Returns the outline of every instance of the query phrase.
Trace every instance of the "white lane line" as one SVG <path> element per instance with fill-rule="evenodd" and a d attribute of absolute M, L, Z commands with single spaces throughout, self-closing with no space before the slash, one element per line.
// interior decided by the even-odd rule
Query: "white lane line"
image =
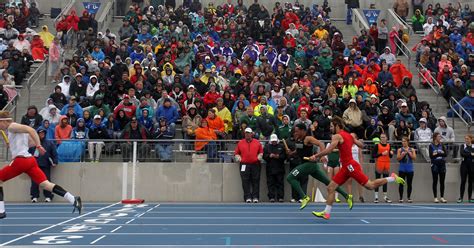
<path fill-rule="evenodd" d="M 112 204 L 104 207 L 85 214 L 76 217 L 50 226 L 28 234 L 22 236 L 6 242 L 1 244 L 0 245 L 1 246 L 5 246 L 17 241 L 24 239 L 33 235 L 35 235 L 45 231 L 64 224 L 87 216 L 114 206 L 120 203 L 121 202 L 117 202 L 117 203 Z"/>
<path fill-rule="evenodd" d="M 367 224 L 371 223 L 363 219 L 361 219 L 361 221 Z"/>
<path fill-rule="evenodd" d="M 146 217 L 141 217 L 141 219 L 148 219 L 152 220 L 157 219 L 271 219 L 275 220 L 275 217 L 265 217 L 251 216 L 229 217 L 221 217 L 207 216 L 175 217 L 148 217 L 144 216 Z M 457 217 L 415 217 L 417 216 L 411 217 L 375 217 L 369 216 L 371 217 L 363 217 L 369 219 L 375 219 L 398 220 L 422 219 L 435 220 L 440 220 L 444 219 L 457 220 L 474 220 L 474 218 L 461 217 L 455 218 Z M 44 219 L 42 220 L 49 219 L 53 220 L 56 219 L 68 219 L 65 217 L 34 217 L 34 219 Z M 290 217 L 278 217 L 278 219 L 308 219 L 308 217 L 288 216 Z M 16 219 L 17 220 L 31 220 L 33 217 L 8 217 L 8 220 Z M 360 219 L 360 217 L 331 217 L 331 219 Z M 125 219 L 134 218 L 136 217 L 113 217 L 116 219 Z"/>
<path fill-rule="evenodd" d="M 92 245 L 96 243 L 102 239 L 106 237 L 106 235 L 102 235 L 102 236 L 98 238 L 90 243 Z"/>
<path fill-rule="evenodd" d="M 125 223 L 126 224 L 128 224 L 134 221 L 136 218 L 134 218 L 130 220 Z"/>
<path fill-rule="evenodd" d="M 463 212 L 464 214 L 467 213 L 465 212 L 474 214 L 474 211 L 467 210 L 461 209 L 452 208 L 436 207 L 421 206 L 411 205 L 398 204 L 394 204 L 392 205 L 405 207 L 409 208 L 424 209 L 439 210 L 448 211 Z M 443 213 L 443 215 L 446 214 L 450 214 L 448 213 Z"/>
<path fill-rule="evenodd" d="M 134 221 L 138 218 L 142 217 L 145 214 L 151 211 L 160 206 L 160 204 L 159 204 L 155 205 L 155 206 L 140 214 L 134 218 L 126 222 L 125 224 L 129 224 Z"/>
<path fill-rule="evenodd" d="M 420 233 L 392 232 L 379 232 L 357 233 L 346 233 L 334 232 L 330 233 L 320 232 L 307 232 L 303 233 L 297 232 L 290 233 L 286 232 L 272 233 L 262 233 L 244 232 L 224 233 L 214 232 L 202 233 L 190 232 L 158 233 L 154 232 L 142 233 L 125 233 L 127 232 L 119 233 L 109 233 L 77 233 L 77 235 L 81 235 L 85 236 L 92 235 L 116 235 L 120 236 L 125 235 L 131 236 L 138 235 L 146 236 L 153 235 L 158 235 L 162 236 L 171 235 L 192 235 L 190 236 L 199 235 L 199 236 L 206 235 L 216 235 L 220 236 L 225 235 L 245 235 L 249 236 L 262 235 L 317 235 L 321 236 L 326 235 L 363 235 L 377 235 L 381 236 L 386 235 L 392 235 L 425 236 L 429 236 L 436 235 L 441 237 L 444 236 L 473 236 L 474 238 L 474 233 L 470 232 L 460 233 L 445 233 L 447 232 L 439 233 Z M 48 233 L 48 235 L 64 235 L 64 233 Z M 18 235 L 13 233 L 7 235 Z"/>
<path fill-rule="evenodd" d="M 198 214 L 202 215 L 209 214 L 207 215 L 226 214 L 256 214 L 260 215 L 283 214 L 306 215 L 311 211 L 300 211 L 290 210 L 288 211 L 270 211 L 272 212 L 264 211 L 217 211 L 201 212 L 197 211 L 193 212 L 187 211 L 166 211 L 151 213 L 154 214 Z M 427 215 L 431 214 L 436 215 L 442 214 L 443 215 L 457 215 L 470 216 L 474 215 L 474 213 L 467 210 L 463 211 L 451 212 L 444 212 L 442 211 L 414 211 L 416 212 L 400 211 L 381 212 L 373 211 L 354 211 L 348 212 L 332 211 L 333 214 L 369 214 L 374 215 L 381 214 L 385 215 L 390 214 L 419 215 Z M 66 215 L 71 213 L 69 212 L 28 212 L 14 212 L 8 211 L 9 216 L 15 214 L 22 214 L 20 215 L 30 214 L 34 215 L 41 214 L 53 214 L 55 215 L 62 214 Z M 135 214 L 134 217 L 140 217 L 149 212 L 144 212 Z"/>
<path fill-rule="evenodd" d="M 325 224 L 318 224 L 314 223 L 300 224 L 274 223 L 263 224 L 259 223 L 251 223 L 253 224 L 245 223 L 240 223 L 232 224 L 226 223 L 222 224 L 214 223 L 207 224 L 197 223 L 186 223 L 176 224 L 172 223 L 168 224 L 138 224 L 132 223 L 127 226 L 246 226 L 250 225 L 255 226 L 326 226 L 324 227 L 333 226 L 368 226 L 365 224 L 354 224 L 356 223 L 348 224 L 333 224 L 329 223 Z M 414 227 L 474 227 L 474 224 L 450 224 L 438 223 L 416 224 L 404 224 L 400 223 L 394 224 L 387 223 L 387 224 L 372 224 L 371 222 L 371 226 L 391 226 Z M 3 224 L 5 225 L 0 225 L 0 227 L 21 227 L 34 226 L 32 227 L 41 226 L 50 226 L 46 224 L 41 225 L 39 224 Z M 115 226 L 118 224 L 94 224 L 94 226 Z M 365 220 L 361 220 L 362 222 L 366 221 L 368 224 L 369 222 Z M 1 235 L 11 235 L 9 234 L 0 234 Z"/>
<path fill-rule="evenodd" d="M 110 233 L 113 233 L 122 228 L 122 226 L 120 226 L 116 228 L 111 231 Z"/>
<path fill-rule="evenodd" d="M 411 245 L 412 244 L 404 245 L 390 245 L 384 244 L 383 247 L 470 247 L 466 245 L 425 245 L 421 244 Z M 293 244 L 262 244 L 258 247 L 315 247 L 314 243 L 310 245 L 306 244 L 297 245 Z M 355 245 L 351 244 L 345 245 L 341 245 L 325 244 L 324 247 L 381 247 L 381 245 L 374 245 L 372 244 L 368 245 Z M 133 245 L 133 247 L 183 247 L 183 245 Z M 186 247 L 205 247 L 203 248 L 212 247 L 222 247 L 222 245 L 191 245 L 187 244 Z M 130 245 L 97 245 L 94 247 L 130 247 Z M 255 245 L 229 245 L 225 247 L 255 247 Z M 90 245 L 74 245 L 74 247 L 90 247 Z"/>

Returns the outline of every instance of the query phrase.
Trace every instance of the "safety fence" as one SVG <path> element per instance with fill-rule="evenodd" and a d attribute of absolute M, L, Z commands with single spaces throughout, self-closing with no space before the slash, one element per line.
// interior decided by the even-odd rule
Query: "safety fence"
<path fill-rule="evenodd" d="M 472 125 L 474 125 L 473 117 L 472 116 L 472 112 L 467 110 L 453 97 L 451 97 L 449 101 L 450 110 L 454 113 L 455 113 L 458 118 L 465 124 L 468 129 L 469 132 Z M 455 122 L 453 117 L 452 120 L 452 127 L 455 128 Z"/>

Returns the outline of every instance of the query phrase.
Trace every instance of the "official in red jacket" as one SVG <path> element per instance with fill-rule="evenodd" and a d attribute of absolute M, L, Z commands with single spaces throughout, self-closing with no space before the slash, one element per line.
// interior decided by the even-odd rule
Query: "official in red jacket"
<path fill-rule="evenodd" d="M 263 159 L 263 148 L 260 142 L 253 138 L 253 132 L 251 128 L 245 128 L 245 138 L 239 141 L 235 150 L 235 160 L 240 163 L 240 172 L 244 194 L 244 200 L 248 203 L 255 202 L 253 203 L 258 203 L 259 199 L 259 195 L 260 175 L 261 168 L 260 163 Z"/>

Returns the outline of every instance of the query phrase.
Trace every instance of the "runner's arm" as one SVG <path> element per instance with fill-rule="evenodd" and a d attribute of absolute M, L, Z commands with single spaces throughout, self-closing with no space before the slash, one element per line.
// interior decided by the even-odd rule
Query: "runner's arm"
<path fill-rule="evenodd" d="M 332 150 L 336 148 L 340 141 L 341 137 L 339 134 L 335 134 L 337 135 L 333 135 L 330 145 L 326 148 L 319 152 L 319 153 L 314 155 L 310 157 L 311 159 L 309 160 L 316 160 L 316 159 L 329 154 Z"/>

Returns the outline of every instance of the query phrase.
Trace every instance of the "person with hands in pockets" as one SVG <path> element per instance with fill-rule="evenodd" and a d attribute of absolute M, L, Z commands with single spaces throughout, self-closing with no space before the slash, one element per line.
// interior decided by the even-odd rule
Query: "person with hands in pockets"
<path fill-rule="evenodd" d="M 266 162 L 266 172 L 267 178 L 268 196 L 271 202 L 275 202 L 277 198 L 279 202 L 284 202 L 284 183 L 285 165 L 286 153 L 283 144 L 281 144 L 276 134 L 272 134 L 270 137 L 270 141 L 265 145 L 264 150 L 263 157 Z"/>

